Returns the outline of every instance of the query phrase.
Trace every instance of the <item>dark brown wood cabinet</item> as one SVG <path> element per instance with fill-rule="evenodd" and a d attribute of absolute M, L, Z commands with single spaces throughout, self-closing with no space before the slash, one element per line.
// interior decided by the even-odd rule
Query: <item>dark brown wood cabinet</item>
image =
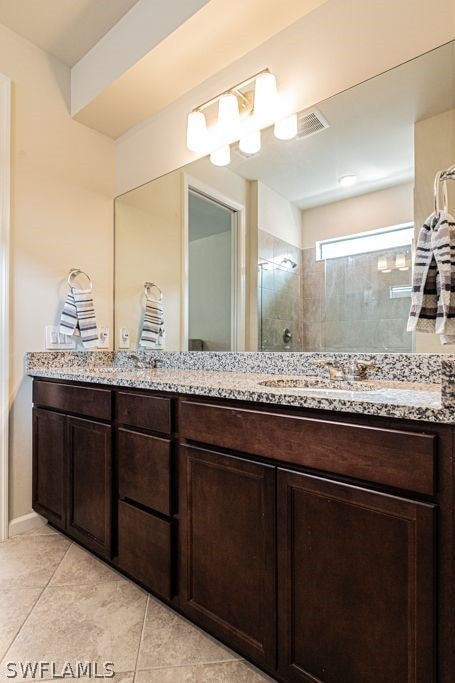
<path fill-rule="evenodd" d="M 181 566 L 181 605 L 183 610 L 201 625 L 257 662 L 273 667 L 275 663 L 275 557 L 275 467 L 192 447 L 185 447 L 181 449 L 180 472 L 181 531 L 180 536 Z"/>
<path fill-rule="evenodd" d="M 65 499 L 66 481 L 65 465 L 66 461 L 66 419 L 64 415 L 45 410 L 33 408 L 33 508 L 60 529 L 64 529 L 66 521 L 66 503 Z"/>
<path fill-rule="evenodd" d="M 94 551 L 110 558 L 112 541 L 111 527 L 112 519 L 112 471 L 111 438 L 112 427 L 92 420 L 67 417 L 68 432 L 67 451 L 68 473 L 67 480 L 68 496 L 67 531 L 75 538 Z"/>
<path fill-rule="evenodd" d="M 35 380 L 34 394 L 33 507 L 55 525 L 283 683 L 453 683 L 455 677 L 455 504 L 454 429 L 446 425 L 277 407 L 134 390 Z"/>
<path fill-rule="evenodd" d="M 279 631 L 278 636 L 279 670 L 285 681 L 369 683 L 400 682 L 430 683 L 435 680 L 433 640 L 434 636 L 434 506 L 290 471 L 278 470 L 278 595 Z"/>

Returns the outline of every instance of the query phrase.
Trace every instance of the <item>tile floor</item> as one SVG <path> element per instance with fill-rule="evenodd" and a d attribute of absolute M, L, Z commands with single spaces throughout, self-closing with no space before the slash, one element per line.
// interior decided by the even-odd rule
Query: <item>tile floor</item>
<path fill-rule="evenodd" d="M 114 663 L 116 683 L 258 683 L 272 680 L 244 661 L 236 654 L 177 614 L 111 568 L 53 529 L 44 525 L 40 529 L 14 537 L 0 544 L 0 682 L 31 680 L 30 674 L 21 677 L 18 662 L 55 662 L 56 672 L 61 671 L 65 662 L 75 663 L 81 661 L 98 662 L 100 672 L 106 660 Z M 20 674 L 14 679 L 7 676 L 14 670 Z M 45 674 L 39 680 L 51 680 L 53 675 Z M 7 668 L 7 661 L 16 663 L 14 669 Z"/>

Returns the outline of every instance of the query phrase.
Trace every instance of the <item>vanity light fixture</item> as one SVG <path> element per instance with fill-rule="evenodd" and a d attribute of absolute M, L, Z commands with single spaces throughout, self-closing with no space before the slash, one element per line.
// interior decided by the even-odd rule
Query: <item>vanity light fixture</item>
<path fill-rule="evenodd" d="M 294 138 L 297 134 L 298 129 L 297 124 L 297 114 L 292 114 L 292 115 L 281 120 L 276 122 L 274 128 L 274 134 L 277 139 L 284 140 L 289 140 Z"/>
<path fill-rule="evenodd" d="M 203 152 L 207 141 L 207 128 L 205 116 L 202 111 L 193 111 L 188 115 L 187 130 L 187 146 L 191 151 L 198 152 Z"/>
<path fill-rule="evenodd" d="M 225 145 L 211 152 L 210 156 L 210 160 L 214 165 L 219 166 L 227 166 L 230 162 L 230 149 L 229 145 Z"/>
<path fill-rule="evenodd" d="M 338 178 L 338 183 L 343 187 L 349 187 L 353 185 L 357 182 L 357 176 L 354 174 L 346 174 Z"/>
<path fill-rule="evenodd" d="M 278 120 L 278 100 L 276 78 L 268 69 L 264 70 L 245 80 L 195 108 L 188 116 L 187 125 L 187 148 L 197 153 L 211 152 L 210 159 L 215 165 L 227 165 L 230 161 L 229 145 L 239 139 L 239 149 L 246 154 L 255 154 L 261 149 L 261 130 L 275 122 L 275 136 L 280 139 L 287 140 L 297 136 L 297 113 Z M 213 110 L 217 104 L 216 123 L 211 123 L 214 119 Z M 286 113 L 282 111 L 281 116 Z"/>
<path fill-rule="evenodd" d="M 240 132 L 240 121 L 239 104 L 237 96 L 233 92 L 229 92 L 222 95 L 219 100 L 218 105 L 218 129 L 220 136 L 226 139 L 237 138 Z"/>
<path fill-rule="evenodd" d="M 390 273 L 392 269 L 389 267 L 388 260 L 386 257 L 381 257 L 381 255 L 378 259 L 377 270 L 383 273 Z"/>
<path fill-rule="evenodd" d="M 409 270 L 409 265 L 407 265 L 406 256 L 404 253 L 401 253 L 396 255 L 395 263 L 395 267 L 399 270 L 401 271 L 405 271 Z"/>
<path fill-rule="evenodd" d="M 260 130 L 256 130 L 240 138 L 239 143 L 239 149 L 244 153 L 253 155 L 260 151 L 261 147 L 261 134 Z"/>
<path fill-rule="evenodd" d="M 254 101 L 254 116 L 258 124 L 270 118 L 270 113 L 276 108 L 277 94 L 276 78 L 270 71 L 264 71 L 258 75 L 255 82 Z"/>

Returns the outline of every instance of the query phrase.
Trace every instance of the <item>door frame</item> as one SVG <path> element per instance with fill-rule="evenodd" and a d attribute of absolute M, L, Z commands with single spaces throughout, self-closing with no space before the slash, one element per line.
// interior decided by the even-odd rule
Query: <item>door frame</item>
<path fill-rule="evenodd" d="M 231 351 L 245 351 L 246 319 L 246 228 L 245 205 L 240 203 L 200 180 L 188 174 L 182 173 L 182 249 L 181 292 L 182 299 L 181 314 L 181 351 L 188 351 L 188 329 L 189 295 L 188 279 L 189 271 L 189 260 L 188 239 L 189 231 L 188 198 L 189 191 L 193 190 L 209 199 L 226 207 L 234 212 L 232 231 L 233 239 L 233 251 L 234 255 L 232 275 L 233 290 L 233 298 L 231 328 Z"/>
<path fill-rule="evenodd" d="M 10 203 L 11 117 L 11 80 L 6 76 L 0 74 L 0 541 L 5 540 L 8 536 L 9 517 L 8 510 L 8 486 L 9 432 L 8 428 L 9 420 L 9 275 L 10 231 Z"/>

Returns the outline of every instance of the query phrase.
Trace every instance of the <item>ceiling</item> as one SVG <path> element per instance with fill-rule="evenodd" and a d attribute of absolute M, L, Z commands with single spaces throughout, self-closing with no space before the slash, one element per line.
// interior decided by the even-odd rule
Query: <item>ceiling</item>
<path fill-rule="evenodd" d="M 263 134 L 263 146 L 260 153 L 246 160 L 234 151 L 229 169 L 250 180 L 257 179 L 303 209 L 323 204 L 413 180 L 414 161 L 414 123 L 455 107 L 455 41 L 322 102 L 316 107 L 329 122 L 331 127 L 310 137 L 286 142 L 275 140 L 271 128 Z M 337 179 L 344 174 L 356 174 L 359 182 L 350 188 L 341 188 Z"/>
<path fill-rule="evenodd" d="M 188 238 L 190 242 L 205 238 L 231 230 L 232 222 L 232 212 L 231 210 L 204 197 L 194 192 L 190 192 L 188 204 L 188 225 L 189 233 Z"/>
<path fill-rule="evenodd" d="M 231 0 L 210 0 L 199 10 L 161 41 L 143 57 L 94 97 L 78 111 L 72 111 L 75 119 L 115 139 L 139 123 L 160 112 L 167 106 L 244 56 L 284 29 L 325 3 L 327 0 Z M 241 74 L 240 80 L 252 74 L 248 72 Z M 266 62 L 260 69 L 271 65 Z"/>
<path fill-rule="evenodd" d="M 0 22 L 71 67 L 97 43 L 104 34 L 108 31 L 136 4 L 137 0 L 0 0 Z"/>

